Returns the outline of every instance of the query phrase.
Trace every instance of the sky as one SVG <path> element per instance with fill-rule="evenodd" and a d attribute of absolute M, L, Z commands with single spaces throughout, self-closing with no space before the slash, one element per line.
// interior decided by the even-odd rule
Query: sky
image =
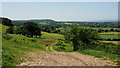
<path fill-rule="evenodd" d="M 3 2 L 2 5 L 2 16 L 7 17 L 13 20 L 30 19 L 51 19 L 59 21 L 96 21 L 113 20 L 118 20 L 118 3 L 116 2 Z"/>

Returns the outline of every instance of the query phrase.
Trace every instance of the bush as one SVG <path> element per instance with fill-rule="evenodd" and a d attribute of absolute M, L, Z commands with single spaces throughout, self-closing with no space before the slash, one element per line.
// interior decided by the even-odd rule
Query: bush
<path fill-rule="evenodd" d="M 57 50 L 60 51 L 65 51 L 65 48 L 63 47 L 58 47 Z"/>
<path fill-rule="evenodd" d="M 11 38 L 13 37 L 8 34 L 3 34 L 2 37 L 7 40 L 13 39 Z"/>
<path fill-rule="evenodd" d="M 64 46 L 62 47 L 67 46 L 63 44 L 65 43 L 62 41 L 57 41 L 59 42 L 55 45 L 58 46 Z"/>
<path fill-rule="evenodd" d="M 36 42 L 36 40 L 34 39 L 32 39 L 32 42 Z"/>
<path fill-rule="evenodd" d="M 6 31 L 6 33 L 14 34 L 14 30 L 13 27 L 9 27 Z"/>

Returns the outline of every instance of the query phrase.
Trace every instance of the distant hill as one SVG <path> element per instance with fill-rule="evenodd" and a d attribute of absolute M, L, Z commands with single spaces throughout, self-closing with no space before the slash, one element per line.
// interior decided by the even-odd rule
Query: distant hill
<path fill-rule="evenodd" d="M 43 19 L 39 20 L 35 19 L 33 20 L 13 20 L 13 22 L 36 22 L 34 23 L 46 22 L 51 23 L 52 22 L 56 22 L 56 21 L 49 19 Z"/>
<path fill-rule="evenodd" d="M 45 23 L 43 22 L 48 23 L 67 23 L 65 22 L 70 23 L 80 23 L 78 24 L 82 23 L 80 24 L 85 23 L 89 23 L 87 24 L 94 23 L 119 23 L 116 21 L 111 20 L 101 21 L 57 21 L 50 19 L 33 19 L 29 20 L 12 20 L 13 22 L 13 24 L 20 25 L 24 24 L 24 22 L 33 22 L 38 24 L 41 23 Z"/>
<path fill-rule="evenodd" d="M 57 22 L 51 19 L 45 19 L 37 20 L 39 19 L 35 19 L 33 20 L 12 20 L 13 22 L 13 24 L 21 25 L 22 24 L 25 22 L 29 22 L 40 23 L 46 22 L 47 23 L 53 23 Z"/>

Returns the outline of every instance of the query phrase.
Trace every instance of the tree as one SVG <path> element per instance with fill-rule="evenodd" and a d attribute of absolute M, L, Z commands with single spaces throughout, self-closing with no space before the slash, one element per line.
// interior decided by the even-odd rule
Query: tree
<path fill-rule="evenodd" d="M 114 31 L 113 27 L 111 30 L 110 28 L 110 32 L 114 32 Z"/>
<path fill-rule="evenodd" d="M 2 24 L 8 26 L 13 26 L 12 21 L 10 19 L 6 18 L 2 18 Z"/>
<path fill-rule="evenodd" d="M 65 34 L 65 39 L 71 41 L 72 41 L 73 45 L 74 51 L 79 50 L 80 46 L 85 47 L 85 45 L 90 45 L 95 41 L 97 40 L 98 36 L 97 32 L 92 30 L 93 29 L 89 29 L 81 28 L 77 26 L 73 26 L 69 32 L 67 32 L 66 36 Z"/>
<path fill-rule="evenodd" d="M 22 34 L 23 30 L 23 26 L 16 26 L 14 29 L 14 33 L 17 34 Z"/>
<path fill-rule="evenodd" d="M 34 36 L 32 35 L 36 35 L 37 37 L 37 35 L 41 36 L 41 31 L 39 27 L 36 23 L 31 22 L 28 22 L 24 23 L 23 27 L 22 34 L 25 35 L 32 37 Z"/>
<path fill-rule="evenodd" d="M 10 27 L 6 30 L 6 33 L 14 34 L 14 30 L 12 26 Z"/>

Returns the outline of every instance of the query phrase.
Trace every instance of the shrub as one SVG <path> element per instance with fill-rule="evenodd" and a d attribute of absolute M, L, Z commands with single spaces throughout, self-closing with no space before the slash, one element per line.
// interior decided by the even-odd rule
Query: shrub
<path fill-rule="evenodd" d="M 13 27 L 9 27 L 6 31 L 6 33 L 14 34 L 14 28 Z"/>
<path fill-rule="evenodd" d="M 57 41 L 59 42 L 55 45 L 58 46 L 67 46 L 63 44 L 65 43 L 62 41 Z"/>
<path fill-rule="evenodd" d="M 7 40 L 13 39 L 11 38 L 13 37 L 8 34 L 3 34 L 2 37 Z"/>
<path fill-rule="evenodd" d="M 60 51 L 65 51 L 65 48 L 63 47 L 58 47 L 57 50 Z"/>
<path fill-rule="evenodd" d="M 33 39 L 30 41 L 35 42 L 38 40 Z"/>

